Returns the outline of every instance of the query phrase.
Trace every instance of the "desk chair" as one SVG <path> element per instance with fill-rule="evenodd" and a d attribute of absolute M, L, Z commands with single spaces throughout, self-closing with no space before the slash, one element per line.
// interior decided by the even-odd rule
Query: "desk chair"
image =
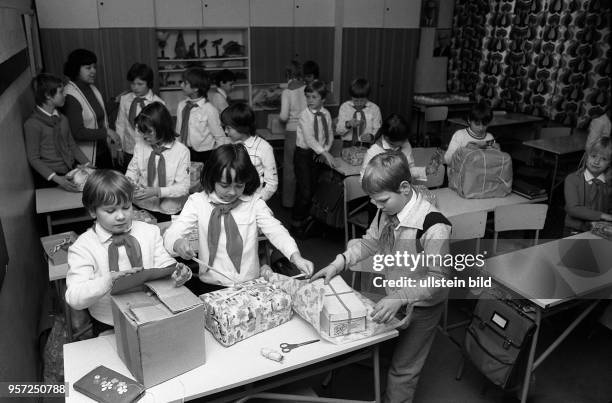
<path fill-rule="evenodd" d="M 415 164 L 415 166 L 420 167 L 427 166 L 435 152 L 436 152 L 437 148 L 433 147 L 416 147 L 412 149 L 412 154 Z M 426 184 L 424 185 L 428 188 L 436 188 L 442 186 L 444 180 L 445 168 L 443 164 L 440 164 L 436 173 L 432 175 L 428 175 Z"/>
<path fill-rule="evenodd" d="M 437 134 L 437 138 L 441 138 L 441 133 L 444 123 L 448 116 L 448 106 L 437 106 L 426 108 L 424 113 L 425 131 L 423 141 L 423 145 L 428 148 L 431 144 L 432 135 L 431 137 L 430 134 Z M 432 133 L 427 130 L 428 122 L 440 122 L 439 129 L 438 133 Z"/>
<path fill-rule="evenodd" d="M 348 203 L 359 198 L 367 197 L 361 186 L 361 179 L 359 175 L 352 175 L 344 178 L 344 207 L 343 211 L 344 217 L 345 245 L 347 245 L 349 240 L 349 224 L 351 228 L 351 239 L 356 238 L 355 229 L 356 226 L 366 229 L 368 226 L 368 213 L 364 208 L 369 204 L 369 199 L 359 205 L 350 211 L 348 209 Z"/>
<path fill-rule="evenodd" d="M 452 225 L 450 244 L 460 241 L 475 239 L 476 243 L 474 254 L 478 254 L 480 251 L 480 240 L 484 237 L 487 220 L 487 211 L 480 211 L 472 213 L 465 213 L 448 218 Z M 450 330 L 468 324 L 470 320 L 462 321 L 448 325 L 448 298 L 445 302 L 445 308 L 443 313 L 441 330 L 446 334 Z"/>
<path fill-rule="evenodd" d="M 539 238 L 539 231 L 544 228 L 548 206 L 547 204 L 519 204 L 517 205 L 512 205 L 496 207 L 494 211 L 494 234 L 492 251 L 493 255 L 497 255 L 498 251 L 498 238 L 499 232 L 519 230 L 535 230 L 535 235 L 533 245 L 537 245 Z M 510 250 L 506 247 L 504 253 L 519 249 L 526 247 L 526 245 L 516 243 L 510 246 Z"/>

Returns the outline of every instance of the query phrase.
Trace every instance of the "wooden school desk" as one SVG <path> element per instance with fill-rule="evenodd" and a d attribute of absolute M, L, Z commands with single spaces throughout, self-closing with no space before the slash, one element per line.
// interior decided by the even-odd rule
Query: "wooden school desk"
<path fill-rule="evenodd" d="M 320 338 L 309 324 L 295 314 L 290 321 L 282 325 L 244 340 L 230 347 L 224 347 L 216 341 L 210 333 L 206 330 L 206 363 L 188 372 L 148 389 L 140 402 L 163 402 L 188 400 L 209 395 L 206 401 L 227 401 L 237 399 L 304 378 L 371 357 L 373 360 L 375 401 L 380 402 L 380 374 L 378 348 L 379 343 L 397 336 L 398 332 L 394 330 L 375 336 L 346 344 L 336 345 L 322 340 L 318 342 L 297 348 L 286 354 L 283 363 L 272 361 L 261 356 L 260 351 L 263 346 L 279 350 L 279 344 L 285 342 L 292 343 L 316 339 Z M 110 335 L 64 345 L 64 364 L 65 380 L 70 386 L 69 394 L 65 401 L 72 402 L 93 401 L 73 389 L 74 382 L 99 365 L 103 365 L 129 377 L 134 378 L 118 356 L 114 335 Z M 323 368 L 318 364 L 316 368 L 308 367 L 349 353 L 356 353 L 351 356 L 330 362 Z M 210 396 L 241 386 L 245 387 L 220 396 Z M 269 379 L 277 375 L 284 376 Z"/>
<path fill-rule="evenodd" d="M 548 194 L 550 199 L 548 200 L 552 200 L 553 191 L 555 187 L 564 182 L 562 181 L 557 182 L 556 178 L 558 169 L 559 157 L 565 155 L 584 151 L 587 137 L 587 133 L 581 132 L 569 136 L 565 136 L 532 140 L 524 141 L 523 144 L 529 147 L 551 153 L 554 155 L 554 164 L 550 190 Z"/>
<path fill-rule="evenodd" d="M 438 203 L 438 209 L 447 217 L 451 217 L 462 214 L 481 211 L 492 212 L 496 207 L 510 205 L 541 202 L 546 200 L 546 197 L 529 199 L 514 193 L 511 193 L 505 197 L 499 198 L 475 199 L 467 199 L 460 196 L 453 190 L 449 188 L 431 189 L 431 191 L 436 195 Z"/>
<path fill-rule="evenodd" d="M 505 113 L 507 114 L 496 115 L 494 114 L 493 118 L 488 126 L 489 128 L 506 126 L 523 125 L 527 124 L 536 125 L 537 135 L 536 137 L 539 137 L 539 132 L 540 126 L 543 122 L 543 118 L 521 113 Z M 460 118 L 450 118 L 447 122 L 467 127 L 468 125 L 467 120 Z"/>
<path fill-rule="evenodd" d="M 36 189 L 36 210 L 37 214 L 46 214 L 48 234 L 52 234 L 52 227 L 55 225 L 92 220 L 90 215 L 81 211 L 75 211 L 78 209 L 83 209 L 82 198 L 82 192 L 70 192 L 57 187 L 52 188 Z M 52 214 L 60 212 L 68 212 L 68 216 L 60 218 L 52 218 Z"/>
<path fill-rule="evenodd" d="M 537 328 L 533 336 L 523 388 L 521 401 L 526 402 L 532 373 L 588 314 L 597 304 L 600 298 L 612 298 L 612 242 L 588 232 L 560 239 L 484 260 L 486 272 L 496 282 L 522 298 L 527 299 L 535 309 L 535 321 Z M 592 299 L 583 311 L 536 360 L 535 353 L 541 324 L 543 316 L 549 316 L 573 304 L 579 303 L 581 299 Z"/>

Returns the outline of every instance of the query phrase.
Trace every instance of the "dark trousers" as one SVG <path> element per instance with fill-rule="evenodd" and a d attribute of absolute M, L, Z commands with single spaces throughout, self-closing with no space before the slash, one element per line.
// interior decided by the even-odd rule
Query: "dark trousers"
<path fill-rule="evenodd" d="M 100 336 L 98 335 L 103 332 L 108 330 L 112 330 L 115 328 L 114 327 L 104 323 L 97 320 L 92 316 L 91 315 L 92 331 L 94 337 Z"/>
<path fill-rule="evenodd" d="M 213 150 L 204 151 L 200 152 L 196 151 L 191 148 L 189 148 L 190 154 L 190 158 L 191 162 L 201 162 L 205 164 L 206 164 L 206 162 L 209 158 Z"/>
<path fill-rule="evenodd" d="M 310 149 L 304 149 L 296 146 L 294 157 L 294 169 L 296 180 L 296 192 L 292 215 L 294 225 L 302 225 L 304 220 L 310 216 L 310 210 L 314 193 L 316 169 L 316 164 L 314 160 L 315 153 Z"/>

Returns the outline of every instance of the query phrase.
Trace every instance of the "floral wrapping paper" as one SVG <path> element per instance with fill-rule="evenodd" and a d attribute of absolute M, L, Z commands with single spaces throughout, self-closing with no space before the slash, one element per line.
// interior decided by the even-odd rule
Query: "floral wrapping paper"
<path fill-rule="evenodd" d="M 412 310 L 412 306 L 408 305 L 405 312 L 405 318 L 401 321 L 395 318 L 388 323 L 384 324 L 375 323 L 371 318 L 371 314 L 375 303 L 364 297 L 359 292 L 354 291 L 358 298 L 363 302 L 367 309 L 366 318 L 366 331 L 353 333 L 336 337 L 330 337 L 321 330 L 320 315 L 323 308 L 324 297 L 326 292 L 323 284 L 323 280 L 318 280 L 312 283 L 307 280 L 297 280 L 274 272 L 268 267 L 261 268 L 261 275 L 267 280 L 290 295 L 293 302 L 293 309 L 298 315 L 311 324 L 320 336 L 324 340 L 337 344 L 343 344 L 370 337 L 387 331 L 396 328 L 404 328 L 408 326 Z"/>
<path fill-rule="evenodd" d="M 205 319 L 205 326 L 222 345 L 229 346 L 256 334 L 280 325 L 290 320 L 292 315 L 292 297 L 275 284 L 270 283 L 263 278 L 259 278 L 254 280 L 245 282 L 233 288 L 229 288 L 201 295 L 200 297 L 204 302 L 206 310 Z"/>

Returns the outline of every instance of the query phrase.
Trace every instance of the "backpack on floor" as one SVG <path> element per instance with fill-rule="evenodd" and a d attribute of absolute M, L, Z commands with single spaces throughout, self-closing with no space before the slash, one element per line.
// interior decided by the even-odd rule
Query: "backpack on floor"
<path fill-rule="evenodd" d="M 532 339 L 536 326 L 533 320 L 514 305 L 512 301 L 507 301 L 498 299 L 488 293 L 484 293 L 475 308 L 473 317 L 465 335 L 465 348 L 469 358 L 479 371 L 495 384 L 504 389 L 510 389 L 519 386 L 523 380 Z"/>
<path fill-rule="evenodd" d="M 469 144 L 465 147 L 459 148 L 453 156 L 448 171 L 448 178 L 449 187 L 465 198 L 485 198 L 504 197 L 512 191 L 512 182 L 513 178 L 512 167 L 512 161 L 510 155 L 492 147 L 482 148 L 474 144 Z"/>
<path fill-rule="evenodd" d="M 344 224 L 343 210 L 344 198 L 344 185 L 343 183 L 344 177 L 333 169 L 327 169 L 317 178 L 310 215 L 316 220 L 334 228 L 343 228 Z"/>

